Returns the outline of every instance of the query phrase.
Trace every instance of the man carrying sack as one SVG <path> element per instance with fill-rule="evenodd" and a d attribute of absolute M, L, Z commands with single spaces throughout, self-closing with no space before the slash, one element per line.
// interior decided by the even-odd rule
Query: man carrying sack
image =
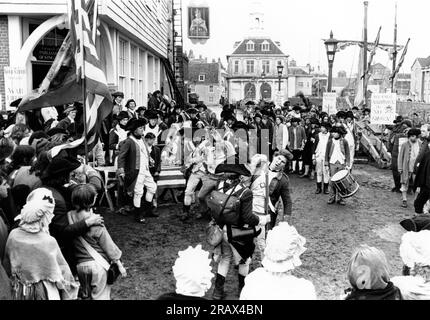
<path fill-rule="evenodd" d="M 252 212 L 252 204 L 253 196 L 251 190 L 242 183 L 242 177 L 249 177 L 252 173 L 242 164 L 219 164 L 215 170 L 215 174 L 224 173 L 223 177 L 211 192 L 208 198 L 207 204 L 211 211 L 211 215 L 214 221 L 210 226 L 218 231 L 219 238 L 214 242 L 209 241 L 215 248 L 215 256 L 214 260 L 218 263 L 217 274 L 215 282 L 215 288 L 212 297 L 215 301 L 225 299 L 224 284 L 232 259 L 238 268 L 239 294 L 244 285 L 244 281 L 249 272 L 249 267 L 252 255 L 255 249 L 254 239 L 260 233 L 255 230 L 258 225 L 266 225 L 270 220 L 270 215 L 259 217 Z"/>

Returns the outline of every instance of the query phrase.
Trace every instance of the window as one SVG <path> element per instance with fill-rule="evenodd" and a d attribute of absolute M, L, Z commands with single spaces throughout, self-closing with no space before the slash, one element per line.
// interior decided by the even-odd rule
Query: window
<path fill-rule="evenodd" d="M 298 82 L 298 87 L 303 87 L 304 85 L 304 83 L 302 82 Z"/>
<path fill-rule="evenodd" d="M 250 41 L 246 44 L 246 51 L 254 51 L 254 42 Z"/>
<path fill-rule="evenodd" d="M 138 101 L 139 105 L 141 105 L 145 104 L 145 99 L 144 76 L 144 52 L 143 50 L 139 50 L 139 72 L 138 79 L 139 77 L 138 92 Z"/>
<path fill-rule="evenodd" d="M 263 43 L 262 44 L 262 51 L 265 52 L 270 51 L 270 44 L 266 42 L 265 42 Z"/>
<path fill-rule="evenodd" d="M 234 61 L 234 72 L 235 74 L 239 73 L 239 61 Z"/>
<path fill-rule="evenodd" d="M 131 48 L 130 63 L 130 74 L 131 78 L 135 78 L 136 76 L 136 70 L 137 54 L 137 50 L 136 46 L 133 46 L 132 44 Z"/>
<path fill-rule="evenodd" d="M 127 66 L 128 58 L 128 42 L 125 41 L 121 39 L 120 41 L 119 39 L 119 73 L 121 76 L 125 76 L 127 74 L 128 70 L 128 64 Z"/>
<path fill-rule="evenodd" d="M 211 85 L 209 87 L 209 92 L 212 93 L 214 92 L 214 87 L 215 86 Z"/>
<path fill-rule="evenodd" d="M 205 80 L 205 76 L 206 75 L 203 74 L 199 75 L 199 80 L 200 82 L 204 82 Z"/>
<path fill-rule="evenodd" d="M 270 61 L 266 60 L 265 59 L 262 63 L 263 69 L 263 73 L 267 74 L 266 75 L 270 73 Z"/>
<path fill-rule="evenodd" d="M 246 63 L 247 69 L 246 67 L 247 73 L 254 73 L 254 61 L 252 60 L 248 60 Z"/>
<path fill-rule="evenodd" d="M 214 99 L 213 96 L 210 96 L 209 98 L 209 102 L 212 103 L 213 103 Z"/>

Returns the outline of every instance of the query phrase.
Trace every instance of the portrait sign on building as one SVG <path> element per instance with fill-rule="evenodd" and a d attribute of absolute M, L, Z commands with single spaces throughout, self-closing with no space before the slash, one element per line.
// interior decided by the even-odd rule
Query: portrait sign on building
<path fill-rule="evenodd" d="M 191 39 L 209 39 L 210 34 L 209 7 L 188 7 L 188 37 Z"/>
<path fill-rule="evenodd" d="M 371 114 L 371 118 L 370 120 L 371 124 L 375 124 L 384 125 L 392 124 L 396 117 L 396 109 L 397 93 L 372 93 Z"/>
<path fill-rule="evenodd" d="M 12 102 L 23 97 L 27 92 L 27 73 L 26 68 L 10 67 L 4 67 L 5 94 L 5 98 L 6 110 L 15 110 L 15 108 L 11 108 L 10 105 Z"/>

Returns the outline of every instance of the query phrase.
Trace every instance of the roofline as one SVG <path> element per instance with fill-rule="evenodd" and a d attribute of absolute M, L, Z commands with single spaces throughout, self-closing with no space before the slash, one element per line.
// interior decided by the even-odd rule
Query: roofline
<path fill-rule="evenodd" d="M 281 54 L 232 54 L 230 55 L 226 55 L 227 59 L 231 57 L 271 57 L 269 56 L 276 57 L 285 57 L 285 58 L 289 57 L 289 55 Z"/>

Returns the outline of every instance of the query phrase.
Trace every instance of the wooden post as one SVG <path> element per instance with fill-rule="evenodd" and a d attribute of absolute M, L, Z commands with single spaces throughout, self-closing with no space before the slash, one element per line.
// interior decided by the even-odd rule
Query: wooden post
<path fill-rule="evenodd" d="M 368 2 L 369 1 L 364 1 L 364 19 L 363 40 L 363 67 L 362 74 L 366 74 L 367 64 L 367 49 L 368 47 L 367 32 Z M 364 102 L 367 106 L 367 89 L 366 82 L 367 81 L 363 80 L 363 96 Z"/>
<path fill-rule="evenodd" d="M 393 67 L 392 71 L 394 72 L 395 68 L 396 70 L 397 50 L 397 3 L 396 1 L 395 8 L 395 14 L 394 33 L 394 38 L 393 57 Z M 395 78 L 394 76 L 391 80 L 391 91 L 394 92 L 395 82 Z"/>

